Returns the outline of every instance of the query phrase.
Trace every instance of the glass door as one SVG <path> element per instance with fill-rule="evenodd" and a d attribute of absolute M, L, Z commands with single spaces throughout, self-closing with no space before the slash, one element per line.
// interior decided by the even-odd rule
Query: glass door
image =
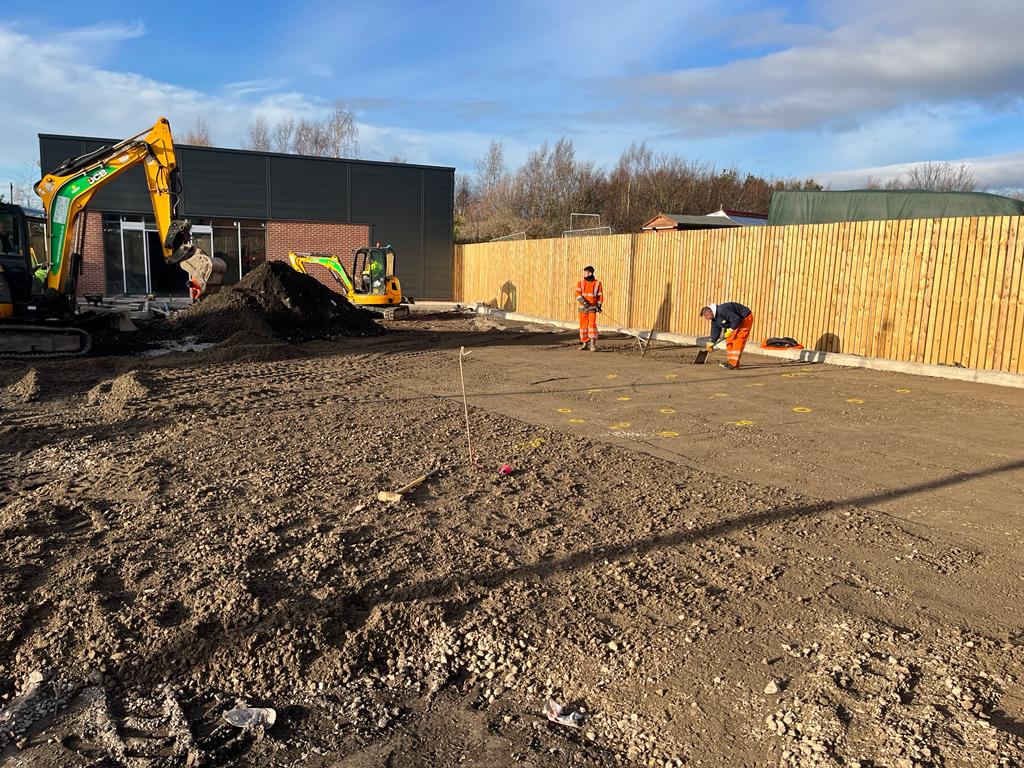
<path fill-rule="evenodd" d="M 126 295 L 147 295 L 150 291 L 150 282 L 148 252 L 143 222 L 121 222 L 122 259 L 124 279 L 124 291 Z"/>
<path fill-rule="evenodd" d="M 211 225 L 193 225 L 191 228 L 192 241 L 208 255 L 213 256 L 215 252 L 213 246 L 213 230 Z"/>

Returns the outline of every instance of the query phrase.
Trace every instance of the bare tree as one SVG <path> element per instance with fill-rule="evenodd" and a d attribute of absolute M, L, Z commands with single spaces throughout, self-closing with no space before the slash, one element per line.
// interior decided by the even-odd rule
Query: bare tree
<path fill-rule="evenodd" d="M 926 162 L 913 167 L 902 176 L 887 183 L 885 188 L 897 190 L 920 190 L 940 192 L 961 192 L 974 191 L 977 186 L 975 176 L 969 167 L 964 163 L 957 165 L 947 162 Z"/>
<path fill-rule="evenodd" d="M 571 212 L 598 212 L 603 222 L 617 232 L 637 232 L 643 223 L 659 213 L 706 214 L 720 207 L 767 213 L 772 192 L 787 189 L 822 189 L 812 180 L 765 178 L 740 172 L 737 168 L 717 169 L 709 165 L 666 154 L 656 155 L 647 144 L 634 144 L 625 151 L 610 173 L 576 157 L 573 143 L 564 137 L 552 146 L 546 143 L 529 155 L 525 163 L 512 173 L 506 165 L 503 145 L 493 141 L 484 156 L 476 161 L 476 171 L 472 178 L 460 175 L 456 180 L 457 237 L 463 242 L 485 240 L 523 230 L 533 237 L 556 236 L 567 227 Z"/>
<path fill-rule="evenodd" d="M 273 147 L 277 152 L 326 157 L 359 157 L 358 129 L 352 112 L 346 109 L 341 102 L 336 102 L 331 113 L 323 119 L 301 118 L 297 121 L 291 117 L 282 118 L 269 132 L 268 141 L 272 141 Z"/>
<path fill-rule="evenodd" d="M 339 101 L 334 104 L 332 112 L 327 118 L 323 126 L 330 139 L 330 156 L 337 157 L 359 157 L 358 128 L 355 122 L 354 114 Z"/>
<path fill-rule="evenodd" d="M 275 151 L 283 153 L 288 153 L 292 151 L 292 143 L 295 130 L 295 122 L 292 118 L 288 117 L 280 120 L 273 128 L 271 134 L 273 142 L 273 147 Z"/>
<path fill-rule="evenodd" d="M 266 120 L 262 115 L 257 115 L 253 122 L 249 125 L 248 140 L 244 148 L 256 151 L 269 151 L 271 148 L 271 142 L 269 130 Z"/>
<path fill-rule="evenodd" d="M 179 143 L 197 146 L 212 146 L 213 144 L 208 124 L 204 116 L 197 114 L 193 126 L 182 134 L 179 139 Z"/>
<path fill-rule="evenodd" d="M 408 159 L 396 154 L 391 156 L 388 160 L 388 162 L 395 163 L 404 164 L 408 162 Z"/>
<path fill-rule="evenodd" d="M 1 191 L 4 196 L 4 201 L 12 204 L 33 207 L 40 205 L 40 198 L 35 194 L 34 186 L 41 176 L 39 160 L 32 160 L 20 162 L 14 176 L 9 179 Z"/>

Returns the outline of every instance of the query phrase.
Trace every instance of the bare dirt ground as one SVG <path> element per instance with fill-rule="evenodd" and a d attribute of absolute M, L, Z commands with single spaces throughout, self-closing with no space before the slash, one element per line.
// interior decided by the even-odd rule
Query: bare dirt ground
<path fill-rule="evenodd" d="M 394 323 L 386 336 L 291 343 L 241 334 L 199 353 L 4 365 L 0 384 L 0 764 L 16 766 L 680 766 L 1012 766 L 1024 762 L 1024 503 L 1024 391 L 865 371 L 785 364 L 748 354 L 739 373 L 689 363 L 693 350 L 653 348 L 643 360 L 630 340 L 604 341 L 596 354 L 575 351 L 570 334 L 449 314 Z M 237 705 L 271 706 L 279 717 L 271 728 L 235 729 L 220 714 Z M 471 351 L 464 362 L 477 464 L 469 462 L 458 372 L 458 347 Z M 375 500 L 437 464 L 443 469 L 397 506 Z M 584 716 L 578 728 L 548 722 L 541 712 L 549 696 Z"/>

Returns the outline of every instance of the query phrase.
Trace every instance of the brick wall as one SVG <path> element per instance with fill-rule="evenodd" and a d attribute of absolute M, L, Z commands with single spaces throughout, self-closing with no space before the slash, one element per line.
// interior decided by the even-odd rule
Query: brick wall
<path fill-rule="evenodd" d="M 266 248 L 268 260 L 287 261 L 288 251 L 320 252 L 338 255 L 344 264 L 349 265 L 352 249 L 369 245 L 370 229 L 368 225 L 291 221 L 267 221 L 266 226 Z M 333 290 L 340 289 L 328 271 L 315 265 L 307 265 L 308 273 Z"/>
<path fill-rule="evenodd" d="M 83 251 L 83 269 L 78 282 L 77 293 L 80 297 L 89 294 L 103 294 L 105 290 L 105 276 L 102 221 L 102 213 L 98 211 L 86 210 L 86 223 L 85 239 Z"/>

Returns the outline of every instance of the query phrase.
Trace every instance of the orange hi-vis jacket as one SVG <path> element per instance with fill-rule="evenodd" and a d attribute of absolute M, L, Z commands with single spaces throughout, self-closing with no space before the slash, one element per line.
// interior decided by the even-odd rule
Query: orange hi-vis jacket
<path fill-rule="evenodd" d="M 581 279 L 577 284 L 575 293 L 580 312 L 592 311 L 596 311 L 596 305 L 603 303 L 604 299 L 603 291 L 603 287 L 600 281 L 596 279 L 588 281 Z"/>

